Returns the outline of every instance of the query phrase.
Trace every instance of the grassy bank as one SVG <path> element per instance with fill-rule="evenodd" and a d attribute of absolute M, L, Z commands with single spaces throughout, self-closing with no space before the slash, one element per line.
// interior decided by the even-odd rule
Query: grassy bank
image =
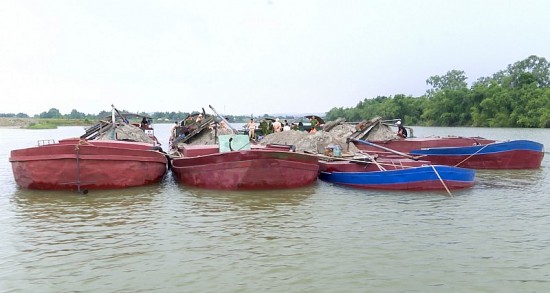
<path fill-rule="evenodd" d="M 2 117 L 0 120 L 0 127 L 13 128 L 36 129 L 54 129 L 60 126 L 82 126 L 93 125 L 95 121 L 90 121 L 86 119 L 73 119 L 33 118 L 8 118 Z"/>

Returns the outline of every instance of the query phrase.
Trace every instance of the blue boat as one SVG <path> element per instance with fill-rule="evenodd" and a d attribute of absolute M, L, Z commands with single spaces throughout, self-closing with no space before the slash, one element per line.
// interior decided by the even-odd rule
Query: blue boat
<path fill-rule="evenodd" d="M 421 156 L 423 160 L 427 160 L 435 164 L 477 169 L 535 169 L 540 168 L 542 160 L 544 156 L 544 146 L 540 143 L 528 140 L 513 140 L 511 141 L 503 141 L 480 145 L 452 147 L 443 147 L 425 148 L 411 151 L 410 154 L 416 156 Z"/>
<path fill-rule="evenodd" d="M 474 185 L 475 181 L 475 170 L 449 166 L 437 165 L 426 165 L 422 166 L 392 170 L 353 172 L 334 172 L 321 171 L 318 177 L 322 180 L 336 184 L 366 189 L 401 190 L 445 190 L 466 188 Z"/>

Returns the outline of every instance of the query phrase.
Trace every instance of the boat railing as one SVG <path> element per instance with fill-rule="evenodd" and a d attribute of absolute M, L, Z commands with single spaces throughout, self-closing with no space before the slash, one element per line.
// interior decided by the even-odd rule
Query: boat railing
<path fill-rule="evenodd" d="M 45 139 L 43 140 L 38 140 L 37 143 L 38 146 L 42 146 L 47 145 L 54 144 L 56 143 L 54 139 Z"/>

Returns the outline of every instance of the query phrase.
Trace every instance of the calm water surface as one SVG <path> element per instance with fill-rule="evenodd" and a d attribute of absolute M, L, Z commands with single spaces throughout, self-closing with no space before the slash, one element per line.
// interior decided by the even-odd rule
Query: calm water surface
<path fill-rule="evenodd" d="M 246 192 L 223 192 L 202 190 L 179 186 L 169 174 L 162 183 L 144 187 L 110 191 L 92 191 L 86 196 L 68 192 L 49 192 L 20 189 L 15 184 L 8 159 L 10 150 L 35 145 L 38 139 L 58 139 L 82 134 L 82 127 L 64 127 L 54 130 L 0 129 L 0 292 L 262 292 L 547 292 L 550 288 L 550 174 L 550 156 L 546 154 L 541 170 L 478 172 L 477 185 L 471 189 L 453 192 L 453 199 L 444 192 L 399 192 L 365 191 L 339 187 L 320 181 L 306 188 L 278 191 Z M 549 129 L 426 128 L 415 127 L 415 136 L 462 135 L 502 139 L 531 139 L 550 145 Z M 170 125 L 157 125 L 157 134 L 166 145 Z"/>

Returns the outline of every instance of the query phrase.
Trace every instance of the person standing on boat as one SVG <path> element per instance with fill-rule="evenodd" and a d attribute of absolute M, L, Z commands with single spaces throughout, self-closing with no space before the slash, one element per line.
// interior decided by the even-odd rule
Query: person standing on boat
<path fill-rule="evenodd" d="M 172 148 L 174 139 L 176 138 L 177 133 L 177 129 L 179 125 L 178 121 L 175 121 L 175 122 L 170 131 L 169 146 L 171 148 Z"/>
<path fill-rule="evenodd" d="M 317 120 L 315 116 L 312 116 L 310 120 L 311 130 L 310 128 L 310 133 L 315 133 L 317 130 L 317 126 L 319 125 L 319 121 Z"/>
<path fill-rule="evenodd" d="M 270 134 L 274 132 L 273 129 L 273 121 L 271 120 L 267 120 L 267 134 Z"/>
<path fill-rule="evenodd" d="M 253 118 L 251 118 L 247 125 L 247 126 L 249 133 L 249 138 L 250 140 L 254 140 L 255 138 L 255 130 L 256 126 L 255 122 Z"/>
<path fill-rule="evenodd" d="M 220 129 L 224 129 L 223 130 L 227 129 L 227 125 L 225 121 L 223 120 L 221 121 L 220 122 Z"/>
<path fill-rule="evenodd" d="M 397 128 L 398 126 L 397 136 L 404 139 L 405 138 L 407 138 L 408 134 L 406 129 L 405 128 L 402 124 L 400 120 L 399 119 L 396 123 Z"/>
<path fill-rule="evenodd" d="M 195 122 L 199 124 L 201 123 L 203 118 L 202 114 L 199 113 L 197 117 Z"/>
<path fill-rule="evenodd" d="M 279 118 L 276 118 L 274 123 L 273 124 L 273 128 L 274 132 L 281 132 L 282 128 L 282 125 L 280 121 L 279 123 Z"/>
<path fill-rule="evenodd" d="M 148 119 L 147 121 L 146 117 L 143 117 L 142 121 L 141 122 L 141 128 L 147 128 L 149 123 L 148 124 Z"/>
<path fill-rule="evenodd" d="M 184 119 L 183 126 L 188 126 L 192 124 L 193 124 L 194 121 L 192 116 L 188 116 L 185 120 Z"/>
<path fill-rule="evenodd" d="M 170 137 L 173 141 L 174 137 L 175 139 L 177 135 L 177 128 L 179 125 L 178 121 L 175 121 L 173 126 L 172 126 L 170 134 Z"/>
<path fill-rule="evenodd" d="M 266 119 L 261 119 L 261 120 L 259 125 L 262 132 L 262 136 L 264 136 L 264 138 L 267 134 L 268 136 L 268 121 L 267 123 Z"/>
<path fill-rule="evenodd" d="M 291 129 L 290 125 L 287 123 L 283 126 L 283 131 L 290 131 Z"/>

